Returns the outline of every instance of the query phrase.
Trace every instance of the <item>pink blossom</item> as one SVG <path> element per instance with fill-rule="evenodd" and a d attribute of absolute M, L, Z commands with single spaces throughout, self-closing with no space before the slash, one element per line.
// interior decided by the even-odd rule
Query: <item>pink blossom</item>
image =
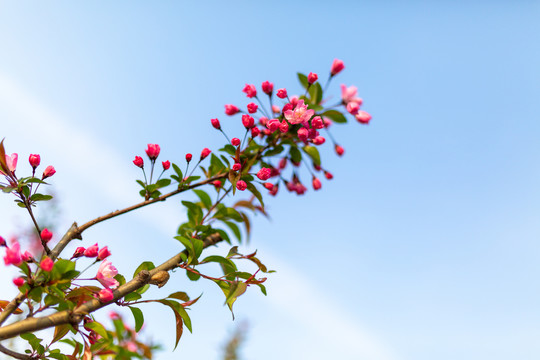
<path fill-rule="evenodd" d="M 286 167 L 287 163 L 287 157 L 285 157 L 281 159 L 279 163 L 279 167 L 280 169 L 284 169 Z"/>
<path fill-rule="evenodd" d="M 56 171 L 53 166 L 48 166 L 43 173 L 43 174 L 42 178 L 44 179 L 53 176 L 56 172 Z"/>
<path fill-rule="evenodd" d="M 360 106 L 358 103 L 354 102 L 349 102 L 346 107 L 347 110 L 350 114 L 355 115 L 357 114 L 360 108 Z"/>
<path fill-rule="evenodd" d="M 167 161 L 162 162 L 163 170 L 165 171 L 169 169 L 171 164 L 170 161 L 167 160 Z"/>
<path fill-rule="evenodd" d="M 13 284 L 18 287 L 19 287 L 23 286 L 25 282 L 24 278 L 20 277 L 18 277 L 13 279 Z"/>
<path fill-rule="evenodd" d="M 156 160 L 160 153 L 160 146 L 157 144 L 149 144 L 148 143 L 147 148 L 145 151 L 148 156 L 150 159 L 151 160 Z"/>
<path fill-rule="evenodd" d="M 263 185 L 267 190 L 271 191 L 273 189 L 274 185 L 272 183 L 268 182 L 264 183 Z"/>
<path fill-rule="evenodd" d="M 246 115 L 242 115 L 242 122 L 245 128 L 248 129 L 252 128 L 254 125 L 254 119 L 250 115 L 244 114 Z"/>
<path fill-rule="evenodd" d="M 32 167 L 33 168 L 35 169 L 40 163 L 40 155 L 38 154 L 30 154 L 29 158 L 29 162 Z"/>
<path fill-rule="evenodd" d="M 269 179 L 271 175 L 271 169 L 269 168 L 262 168 L 258 171 L 257 176 L 260 180 L 265 181 Z"/>
<path fill-rule="evenodd" d="M 303 100 L 299 100 L 294 110 L 287 110 L 284 114 L 286 119 L 292 124 L 298 124 L 309 121 L 314 114 L 314 110 L 308 109 Z"/>
<path fill-rule="evenodd" d="M 356 99 L 357 93 L 357 88 L 356 86 L 352 86 L 348 87 L 346 85 L 342 84 L 341 85 L 342 99 L 343 103 L 347 104 L 355 99 Z"/>
<path fill-rule="evenodd" d="M 109 318 L 112 320 L 117 320 L 121 318 L 119 314 L 118 313 L 114 311 L 110 311 L 108 314 Z"/>
<path fill-rule="evenodd" d="M 16 266 L 20 265 L 22 263 L 22 259 L 20 251 L 20 246 L 18 242 L 14 242 L 11 247 L 6 247 L 6 253 L 4 257 L 4 259 L 5 265 L 9 265 L 12 264 Z"/>
<path fill-rule="evenodd" d="M 272 132 L 276 131 L 278 128 L 280 124 L 279 120 L 277 119 L 271 119 L 266 123 L 266 127 Z"/>
<path fill-rule="evenodd" d="M 243 191 L 247 189 L 247 183 L 245 181 L 241 180 L 239 180 L 236 185 L 236 187 L 239 191 Z"/>
<path fill-rule="evenodd" d="M 97 257 L 99 249 L 98 245 L 97 243 L 87 248 L 84 252 L 84 256 L 92 258 L 93 257 Z"/>
<path fill-rule="evenodd" d="M 254 128 L 251 128 L 251 135 L 253 138 L 257 137 L 260 133 L 260 129 L 256 127 L 252 127 Z"/>
<path fill-rule="evenodd" d="M 108 289 L 101 289 L 103 290 L 99 291 L 98 296 L 99 300 L 103 303 L 107 303 L 113 300 L 114 299 L 114 295 L 112 291 L 113 290 L 106 288 Z"/>
<path fill-rule="evenodd" d="M 106 259 L 100 264 L 96 277 L 96 278 L 101 284 L 107 288 L 115 288 L 119 285 L 118 281 L 114 278 L 118 273 L 117 269 L 113 266 L 111 262 Z"/>
<path fill-rule="evenodd" d="M 44 271 L 49 272 L 53 269 L 54 264 L 53 260 L 47 257 L 41 261 L 40 266 Z"/>
<path fill-rule="evenodd" d="M 134 165 L 136 165 L 138 167 L 143 168 L 144 164 L 144 163 L 143 159 L 139 156 L 135 156 L 135 159 L 133 161 Z"/>
<path fill-rule="evenodd" d="M 304 128 L 300 128 L 297 132 L 298 137 L 300 140 L 305 142 L 307 140 L 308 136 L 308 131 L 307 129 L 303 127 Z"/>
<path fill-rule="evenodd" d="M 326 139 L 322 136 L 318 136 L 313 139 L 313 143 L 316 145 L 321 145 L 325 143 Z"/>
<path fill-rule="evenodd" d="M 282 99 L 286 98 L 288 94 L 287 95 L 287 90 L 285 88 L 281 88 L 280 90 L 279 88 L 276 94 L 277 97 Z"/>
<path fill-rule="evenodd" d="M 240 139 L 236 138 L 234 138 L 231 140 L 231 144 L 234 146 L 239 146 L 241 142 Z"/>
<path fill-rule="evenodd" d="M 111 255 L 111 253 L 106 245 L 105 247 L 101 248 L 98 253 L 97 260 L 99 261 L 104 259 Z"/>
<path fill-rule="evenodd" d="M 137 352 L 138 348 L 136 344 L 132 341 L 128 341 L 126 344 L 126 347 L 128 351 L 133 352 Z"/>
<path fill-rule="evenodd" d="M 277 193 L 279 189 L 279 185 L 277 184 L 276 183 L 272 189 L 269 194 L 273 196 L 275 196 Z"/>
<path fill-rule="evenodd" d="M 201 152 L 200 160 L 202 160 L 206 158 L 206 157 L 210 155 L 211 151 L 210 149 L 206 148 L 204 148 Z"/>
<path fill-rule="evenodd" d="M 239 108 L 234 105 L 230 104 L 226 104 L 228 105 L 225 105 L 225 113 L 230 116 L 231 116 L 239 112 Z"/>
<path fill-rule="evenodd" d="M 324 124 L 323 121 L 320 116 L 316 116 L 311 120 L 311 124 L 312 128 L 316 129 L 320 129 L 324 128 Z"/>
<path fill-rule="evenodd" d="M 50 241 L 52 239 L 53 233 L 51 232 L 46 228 L 44 228 L 41 232 L 41 239 L 46 243 Z"/>
<path fill-rule="evenodd" d="M 78 258 L 84 255 L 86 249 L 83 247 L 77 247 L 74 253 L 71 258 Z"/>
<path fill-rule="evenodd" d="M 342 156 L 345 150 L 344 149 L 342 146 L 336 144 L 335 146 L 335 150 L 338 155 L 341 156 Z"/>
<path fill-rule="evenodd" d="M 310 72 L 308 76 L 307 77 L 308 83 L 311 84 L 315 83 L 318 79 L 318 75 L 315 73 Z"/>
<path fill-rule="evenodd" d="M 232 166 L 232 170 L 235 171 L 237 171 L 241 169 L 241 165 L 240 163 L 236 163 Z"/>
<path fill-rule="evenodd" d="M 288 125 L 287 121 L 283 120 L 281 124 L 280 123 L 279 128 L 280 132 L 284 133 L 288 132 L 289 128 L 289 123 Z"/>
<path fill-rule="evenodd" d="M 342 61 L 338 59 L 334 59 L 334 60 L 331 67 L 331 76 L 335 76 L 345 68 L 343 61 Z"/>
<path fill-rule="evenodd" d="M 189 163 L 190 162 L 192 158 L 192 154 L 191 153 L 187 153 L 185 157 L 187 162 Z"/>
<path fill-rule="evenodd" d="M 217 189 L 221 188 L 222 184 L 223 183 L 219 180 L 216 180 L 211 183 L 215 186 L 216 190 Z"/>
<path fill-rule="evenodd" d="M 314 189 L 315 190 L 319 190 L 322 186 L 321 182 L 317 177 L 313 177 L 312 184 L 312 185 Z"/>
<path fill-rule="evenodd" d="M 251 114 L 256 113 L 258 108 L 258 105 L 252 102 L 247 105 L 248 112 Z"/>
<path fill-rule="evenodd" d="M 358 111 L 358 112 L 355 116 L 358 121 L 359 122 L 363 124 L 368 124 L 372 118 L 370 114 L 366 112 L 361 110 L 362 111 Z"/>
<path fill-rule="evenodd" d="M 17 153 L 13 153 L 11 156 L 5 155 L 5 160 L 9 171 L 14 172 L 16 169 L 18 157 L 18 155 Z"/>
<path fill-rule="evenodd" d="M 324 176 L 325 174 L 326 179 L 330 180 L 333 179 L 333 174 L 327 171 L 324 171 Z"/>
<path fill-rule="evenodd" d="M 255 86 L 251 84 L 246 84 L 243 90 L 242 91 L 246 94 L 248 98 L 252 98 L 256 96 L 257 95 L 257 91 Z"/>
<path fill-rule="evenodd" d="M 281 112 L 281 109 L 276 105 L 272 105 L 272 109 L 273 113 L 276 113 L 277 114 Z"/>
<path fill-rule="evenodd" d="M 266 81 L 262 83 L 262 88 L 263 92 L 267 94 L 267 95 L 271 95 L 273 91 L 273 83 L 268 82 L 270 81 Z"/>
<path fill-rule="evenodd" d="M 216 118 L 212 119 L 211 118 L 211 123 L 214 128 L 220 130 L 221 128 L 219 120 Z"/>
<path fill-rule="evenodd" d="M 32 255 L 29 251 L 25 251 L 21 256 L 22 260 L 26 262 L 32 261 L 33 260 L 33 256 Z"/>

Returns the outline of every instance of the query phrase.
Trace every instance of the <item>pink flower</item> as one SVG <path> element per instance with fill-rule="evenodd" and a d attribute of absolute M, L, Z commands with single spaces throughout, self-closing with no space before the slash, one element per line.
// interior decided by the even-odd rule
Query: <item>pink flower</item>
<path fill-rule="evenodd" d="M 264 181 L 268 180 L 271 176 L 272 171 L 271 170 L 270 168 L 261 168 L 258 172 L 256 176 L 261 180 Z"/>
<path fill-rule="evenodd" d="M 325 174 L 326 179 L 330 180 L 333 179 L 333 174 L 327 171 L 324 171 L 324 176 Z"/>
<path fill-rule="evenodd" d="M 276 94 L 277 97 L 283 99 L 287 97 L 287 90 L 285 88 L 281 88 L 280 90 L 279 88 Z"/>
<path fill-rule="evenodd" d="M 136 344 L 132 341 L 128 341 L 126 344 L 126 347 L 128 351 L 133 352 L 137 352 L 138 348 Z"/>
<path fill-rule="evenodd" d="M 322 136 L 318 136 L 313 139 L 313 143 L 316 145 L 320 145 L 324 144 L 325 140 L 326 141 L 324 137 Z"/>
<path fill-rule="evenodd" d="M 185 157 L 187 162 L 189 163 L 190 162 L 192 158 L 192 154 L 191 153 L 187 153 Z"/>
<path fill-rule="evenodd" d="M 360 106 L 358 103 L 354 102 L 349 102 L 346 107 L 347 110 L 350 114 L 355 115 L 357 114 L 360 108 Z"/>
<path fill-rule="evenodd" d="M 169 169 L 171 164 L 170 161 L 167 160 L 167 161 L 162 162 L 163 170 L 165 171 Z"/>
<path fill-rule="evenodd" d="M 241 180 L 239 180 L 236 185 L 236 187 L 239 191 L 243 191 L 247 189 L 247 185 L 245 181 Z"/>
<path fill-rule="evenodd" d="M 86 249 L 83 247 L 77 247 L 74 253 L 71 258 L 78 258 L 84 255 Z"/>
<path fill-rule="evenodd" d="M 211 150 L 207 148 L 204 148 L 201 153 L 200 158 L 201 161 L 207 157 L 209 154 L 210 156 Z"/>
<path fill-rule="evenodd" d="M 46 228 L 44 228 L 41 232 L 41 239 L 46 243 L 50 241 L 52 239 L 53 233 L 51 232 Z"/>
<path fill-rule="evenodd" d="M 139 156 L 135 156 L 135 159 L 133 161 L 134 165 L 136 165 L 138 167 L 143 168 L 144 164 L 144 163 L 143 159 Z"/>
<path fill-rule="evenodd" d="M 92 258 L 93 257 L 97 257 L 99 248 L 97 243 L 87 248 L 84 252 L 84 256 Z"/>
<path fill-rule="evenodd" d="M 44 179 L 53 176 L 56 172 L 56 171 L 53 166 L 47 166 L 45 170 L 42 177 Z"/>
<path fill-rule="evenodd" d="M 262 83 L 262 88 L 263 92 L 267 94 L 267 95 L 271 95 L 273 91 L 273 83 L 268 82 L 270 81 L 266 81 Z"/>
<path fill-rule="evenodd" d="M 111 311 L 110 311 L 108 315 L 111 320 L 117 320 L 121 318 L 119 314 L 117 312 Z"/>
<path fill-rule="evenodd" d="M 368 124 L 371 119 L 372 118 L 370 114 L 364 111 L 358 111 L 358 112 L 355 116 L 358 121 L 359 122 L 363 124 Z"/>
<path fill-rule="evenodd" d="M 21 256 L 22 260 L 26 262 L 32 261 L 33 260 L 33 256 L 32 255 L 29 251 L 25 251 Z"/>
<path fill-rule="evenodd" d="M 148 143 L 147 148 L 145 151 L 148 156 L 150 159 L 151 160 L 156 160 L 159 155 L 160 151 L 160 146 L 157 144 L 149 144 Z"/>
<path fill-rule="evenodd" d="M 211 183 L 215 186 L 215 188 L 219 189 L 222 186 L 222 182 L 220 180 L 216 180 Z"/>
<path fill-rule="evenodd" d="M 263 185 L 267 190 L 271 191 L 273 189 L 274 185 L 272 183 L 268 182 L 264 183 Z"/>
<path fill-rule="evenodd" d="M 273 132 L 279 128 L 280 123 L 278 119 L 271 119 L 266 123 L 266 127 L 272 132 Z"/>
<path fill-rule="evenodd" d="M 237 171 L 241 169 L 241 165 L 240 163 L 236 163 L 232 166 L 232 170 L 235 171 Z"/>
<path fill-rule="evenodd" d="M 47 257 L 41 261 L 40 266 L 44 271 L 49 272 L 53 269 L 54 264 L 53 260 Z"/>
<path fill-rule="evenodd" d="M 106 258 L 111 255 L 111 253 L 108 248 L 107 246 L 106 246 L 99 250 L 97 258 L 98 261 L 102 260 Z"/>
<path fill-rule="evenodd" d="M 316 116 L 311 120 L 311 124 L 312 128 L 316 129 L 320 129 L 324 128 L 324 124 L 320 116 Z"/>
<path fill-rule="evenodd" d="M 23 286 L 25 282 L 24 278 L 20 277 L 18 277 L 13 279 L 13 284 L 18 287 L 19 287 Z"/>
<path fill-rule="evenodd" d="M 347 103 L 353 102 L 358 103 L 359 106 L 362 105 L 363 101 L 361 98 L 357 97 L 357 87 L 355 86 L 346 87 L 344 84 L 341 84 L 342 100 L 344 104 L 349 104 Z"/>
<path fill-rule="evenodd" d="M 318 79 L 318 75 L 315 73 L 310 72 L 308 76 L 307 77 L 308 83 L 311 84 L 315 83 Z"/>
<path fill-rule="evenodd" d="M 242 122 L 245 128 L 248 129 L 252 128 L 254 125 L 254 119 L 250 115 L 244 114 L 246 115 L 242 115 Z"/>
<path fill-rule="evenodd" d="M 13 153 L 11 156 L 5 155 L 5 160 L 9 171 L 14 172 L 16 169 L 18 157 L 18 155 L 17 153 Z"/>
<path fill-rule="evenodd" d="M 38 154 L 30 154 L 29 158 L 29 162 L 32 167 L 33 168 L 35 169 L 40 163 L 40 155 Z"/>
<path fill-rule="evenodd" d="M 247 105 L 248 112 L 251 114 L 256 113 L 258 108 L 258 105 L 252 102 Z"/>
<path fill-rule="evenodd" d="M 280 123 L 279 128 L 280 132 L 284 133 L 288 132 L 289 128 L 289 123 L 288 125 L 287 121 L 283 120 L 281 124 Z"/>
<path fill-rule="evenodd" d="M 281 112 L 281 109 L 276 105 L 272 105 L 272 109 L 273 113 L 276 113 L 277 114 Z"/>
<path fill-rule="evenodd" d="M 308 131 L 305 127 L 301 128 L 297 131 L 297 134 L 300 140 L 305 142 L 307 140 L 308 136 Z"/>
<path fill-rule="evenodd" d="M 252 98 L 256 96 L 257 95 L 257 91 L 255 86 L 251 84 L 246 84 L 243 90 L 242 91 L 246 94 L 248 98 Z"/>
<path fill-rule="evenodd" d="M 225 113 L 230 116 L 231 116 L 239 112 L 239 110 L 237 106 L 231 104 L 227 104 L 226 106 L 225 104 Z"/>
<path fill-rule="evenodd" d="M 20 251 L 20 246 L 18 242 L 14 242 L 12 246 L 10 247 L 6 247 L 6 253 L 4 257 L 4 259 L 5 265 L 9 265 L 12 264 L 16 266 L 20 265 L 22 263 L 22 259 Z"/>
<path fill-rule="evenodd" d="M 254 128 L 251 128 L 251 135 L 253 138 L 257 137 L 260 133 L 260 129 L 256 127 L 252 127 Z"/>
<path fill-rule="evenodd" d="M 294 110 L 287 110 L 284 114 L 286 119 L 292 124 L 298 124 L 309 121 L 314 114 L 314 110 L 308 110 L 308 107 L 305 105 L 303 100 L 299 100 Z"/>
<path fill-rule="evenodd" d="M 277 194 L 279 187 L 278 183 L 277 185 L 276 183 L 272 189 L 269 194 L 273 196 L 275 196 Z"/>
<path fill-rule="evenodd" d="M 117 269 L 113 266 L 111 262 L 106 259 L 100 264 L 96 277 L 96 278 L 101 284 L 107 288 L 115 288 L 119 285 L 118 281 L 114 278 L 118 273 Z"/>
<path fill-rule="evenodd" d="M 318 190 L 321 189 L 322 185 L 320 180 L 316 177 L 313 177 L 312 184 L 312 185 L 314 189 L 314 190 Z"/>
<path fill-rule="evenodd" d="M 239 146 L 241 142 L 240 139 L 236 138 L 234 138 L 231 140 L 231 144 L 234 146 Z"/>
<path fill-rule="evenodd" d="M 212 119 L 211 118 L 211 123 L 214 128 L 220 130 L 221 128 L 219 120 L 216 118 Z"/>
<path fill-rule="evenodd" d="M 331 76 L 335 76 L 345 68 L 343 61 L 342 61 L 338 59 L 334 59 L 334 60 L 331 67 Z"/>
<path fill-rule="evenodd" d="M 342 146 L 336 144 L 335 146 L 335 150 L 338 155 L 341 156 L 342 156 L 345 150 L 344 149 Z"/>
<path fill-rule="evenodd" d="M 112 291 L 113 290 L 106 288 L 108 289 L 101 289 L 103 290 L 99 291 L 98 296 L 99 300 L 103 303 L 107 303 L 113 300 L 114 299 L 114 295 Z"/>

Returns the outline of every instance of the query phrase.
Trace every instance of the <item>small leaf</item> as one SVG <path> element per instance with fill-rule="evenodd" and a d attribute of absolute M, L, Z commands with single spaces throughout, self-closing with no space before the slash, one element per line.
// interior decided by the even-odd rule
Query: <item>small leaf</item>
<path fill-rule="evenodd" d="M 94 321 L 93 322 L 89 322 L 85 324 L 85 328 L 86 327 L 94 331 L 98 334 L 104 338 L 109 338 L 109 334 L 101 323 Z"/>
<path fill-rule="evenodd" d="M 142 327 L 144 323 L 144 319 L 143 312 L 138 308 L 131 306 L 129 306 L 130 309 L 134 317 L 135 321 L 135 331 L 138 332 L 139 332 Z"/>
<path fill-rule="evenodd" d="M 320 166 L 321 163 L 320 156 L 318 149 L 316 147 L 309 145 L 308 145 L 303 148 L 303 149 L 306 154 L 308 154 L 313 161 L 314 164 L 318 166 Z"/>
<path fill-rule="evenodd" d="M 37 193 L 35 194 L 33 194 L 30 198 L 31 201 L 45 201 L 50 200 L 54 197 L 50 195 L 46 195 Z"/>
<path fill-rule="evenodd" d="M 257 188 L 250 182 L 246 182 L 247 186 L 247 188 L 259 201 L 262 207 L 264 208 L 264 204 L 262 195 L 261 194 Z"/>
<path fill-rule="evenodd" d="M 299 81 L 304 88 L 305 89 L 307 89 L 309 85 L 309 83 L 306 75 L 303 74 L 299 72 L 298 71 L 297 76 Z"/>
<path fill-rule="evenodd" d="M 321 114 L 321 116 L 330 118 L 332 120 L 337 123 L 346 123 L 347 121 L 346 117 L 340 112 L 336 110 L 327 110 L 327 111 Z"/>
<path fill-rule="evenodd" d="M 195 189 L 197 190 L 193 190 L 194 192 L 199 198 L 205 207 L 206 209 L 210 209 L 212 206 L 212 201 L 210 197 L 207 193 L 202 190 Z"/>
<path fill-rule="evenodd" d="M 149 261 L 145 261 L 138 266 L 134 273 L 133 277 L 136 277 L 139 272 L 143 270 L 151 270 L 155 268 L 155 266 L 153 263 Z"/>
<path fill-rule="evenodd" d="M 300 152 L 296 146 L 291 146 L 289 153 L 293 162 L 297 163 L 301 162 L 302 158 L 302 156 Z"/>
<path fill-rule="evenodd" d="M 50 344 L 52 344 L 57 341 L 63 338 L 69 331 L 72 328 L 70 324 L 62 324 L 64 325 L 59 325 L 55 327 L 54 335 L 52 340 Z"/>
<path fill-rule="evenodd" d="M 179 179 L 183 179 L 183 175 L 181 169 L 174 163 L 172 163 L 173 170 L 174 170 L 177 175 Z"/>
<path fill-rule="evenodd" d="M 176 292 L 171 294 L 166 298 L 173 298 L 184 301 L 189 301 L 190 299 L 186 292 Z"/>

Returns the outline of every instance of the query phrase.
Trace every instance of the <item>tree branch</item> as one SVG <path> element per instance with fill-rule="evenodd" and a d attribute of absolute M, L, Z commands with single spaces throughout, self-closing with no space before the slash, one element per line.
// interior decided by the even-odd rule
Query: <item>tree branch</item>
<path fill-rule="evenodd" d="M 18 359 L 27 360 L 31 360 L 35 359 L 34 357 L 29 355 L 18 353 L 7 348 L 0 344 L 0 352 L 1 352 L 14 358 Z"/>
<path fill-rule="evenodd" d="M 39 317 L 27 318 L 18 322 L 4 326 L 0 328 L 0 340 L 8 339 L 27 332 L 32 332 L 64 324 L 70 323 L 75 326 L 87 315 L 101 308 L 111 304 L 112 302 L 105 304 L 96 299 L 87 302 L 77 307 L 71 311 L 64 310 L 44 317 Z M 184 250 L 150 271 L 142 270 L 133 279 L 121 286 L 113 292 L 115 301 L 136 290 L 142 287 L 148 283 L 153 275 L 161 271 L 169 271 L 175 268 L 179 263 L 183 261 L 182 257 L 188 255 L 187 250 Z M 209 236 L 203 240 L 203 249 L 214 245 L 224 240 L 218 232 Z"/>

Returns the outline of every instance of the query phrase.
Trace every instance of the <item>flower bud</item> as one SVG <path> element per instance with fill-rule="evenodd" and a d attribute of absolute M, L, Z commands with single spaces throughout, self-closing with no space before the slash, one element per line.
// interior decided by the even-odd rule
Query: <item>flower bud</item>
<path fill-rule="evenodd" d="M 53 166 L 48 166 L 45 170 L 42 177 L 44 179 L 53 176 L 56 172 L 56 171 Z"/>
<path fill-rule="evenodd" d="M 282 110 L 284 114 L 287 111 L 291 110 L 295 107 L 290 103 L 289 103 L 285 104 L 285 105 Z"/>
<path fill-rule="evenodd" d="M 311 84 L 315 83 L 318 79 L 318 75 L 315 73 L 310 72 L 308 76 L 307 77 L 308 83 Z"/>
<path fill-rule="evenodd" d="M 221 188 L 222 184 L 223 183 L 219 180 L 216 180 L 211 183 L 215 186 L 216 190 L 217 189 Z"/>
<path fill-rule="evenodd" d="M 326 179 L 330 180 L 333 179 L 333 174 L 327 171 L 324 171 L 324 176 L 325 174 Z"/>
<path fill-rule="evenodd" d="M 159 155 L 160 151 L 160 146 L 157 144 L 149 144 L 148 143 L 147 148 L 145 151 L 148 156 L 150 159 L 151 160 L 156 160 Z"/>
<path fill-rule="evenodd" d="M 324 128 L 324 124 L 323 121 L 320 116 L 316 116 L 311 120 L 311 124 L 312 128 L 316 129 L 320 129 Z"/>
<path fill-rule="evenodd" d="M 287 121 L 285 120 L 283 120 L 281 124 L 280 123 L 279 128 L 280 132 L 284 133 L 288 132 L 289 128 L 289 125 Z"/>
<path fill-rule="evenodd" d="M 317 190 L 321 189 L 322 185 L 320 180 L 316 177 L 313 177 L 312 184 L 314 190 Z"/>
<path fill-rule="evenodd" d="M 236 163 L 232 166 L 232 170 L 235 171 L 237 171 L 241 169 L 241 165 L 240 163 Z"/>
<path fill-rule="evenodd" d="M 243 191 L 247 189 L 247 185 L 245 181 L 241 180 L 239 180 L 236 185 L 236 187 L 239 191 Z"/>
<path fill-rule="evenodd" d="M 360 106 L 358 103 L 354 102 L 349 102 L 346 107 L 347 110 L 350 114 L 355 115 L 357 114 L 360 108 Z"/>
<path fill-rule="evenodd" d="M 23 286 L 25 282 L 24 278 L 20 277 L 18 277 L 13 279 L 13 284 L 18 287 L 19 287 Z"/>
<path fill-rule="evenodd" d="M 85 252 L 86 249 L 83 247 L 77 247 L 74 253 L 71 258 L 78 258 L 83 256 Z"/>
<path fill-rule="evenodd" d="M 27 262 L 33 262 L 33 258 L 32 254 L 28 251 L 26 251 L 22 254 L 21 255 L 22 261 Z"/>
<path fill-rule="evenodd" d="M 280 107 L 276 105 L 272 105 L 272 109 L 273 113 L 279 114 L 281 111 Z"/>
<path fill-rule="evenodd" d="M 308 135 L 308 130 L 305 128 L 301 128 L 297 131 L 298 137 L 301 141 L 307 141 Z"/>
<path fill-rule="evenodd" d="M 251 114 L 256 113 L 258 109 L 258 105 L 252 102 L 247 105 L 248 112 Z"/>
<path fill-rule="evenodd" d="M 34 169 L 39 166 L 40 162 L 40 155 L 38 154 L 30 154 L 29 158 L 29 162 L 33 169 Z"/>
<path fill-rule="evenodd" d="M 226 106 L 225 104 L 225 113 L 230 116 L 231 116 L 239 112 L 239 110 L 237 106 L 231 104 L 227 104 Z"/>
<path fill-rule="evenodd" d="M 191 153 L 187 153 L 185 157 L 187 162 L 189 163 L 190 162 L 192 158 L 192 154 Z"/>
<path fill-rule="evenodd" d="M 143 159 L 139 156 L 135 156 L 135 160 L 133 160 L 134 165 L 136 165 L 138 167 L 143 168 L 144 164 L 144 163 Z"/>
<path fill-rule="evenodd" d="M 212 119 L 211 118 L 211 123 L 214 128 L 220 130 L 221 128 L 219 120 L 216 118 Z"/>
<path fill-rule="evenodd" d="M 313 143 L 316 145 L 323 145 L 321 144 L 325 143 L 325 138 L 322 136 L 318 136 L 313 139 Z"/>
<path fill-rule="evenodd" d="M 112 291 L 113 290 L 106 288 L 108 289 L 101 289 L 103 290 L 99 291 L 98 296 L 99 300 L 103 303 L 107 303 L 113 300 L 114 299 L 114 295 Z"/>
<path fill-rule="evenodd" d="M 236 138 L 234 138 L 231 140 L 231 144 L 234 146 L 239 146 L 241 143 L 240 139 Z"/>
<path fill-rule="evenodd" d="M 342 156 L 345 150 L 344 149 L 344 148 L 339 145 L 336 144 L 335 146 L 335 150 L 338 155 L 341 156 Z"/>
<path fill-rule="evenodd" d="M 275 196 L 277 194 L 279 187 L 279 186 L 277 183 L 276 186 L 275 184 L 269 194 L 273 196 Z"/>
<path fill-rule="evenodd" d="M 364 111 L 358 111 L 358 112 L 355 116 L 358 122 L 362 123 L 363 124 L 368 124 L 372 118 L 370 114 Z"/>
<path fill-rule="evenodd" d="M 169 169 L 171 164 L 170 161 L 167 160 L 167 161 L 162 162 L 163 170 L 165 171 Z"/>
<path fill-rule="evenodd" d="M 271 169 L 269 168 L 262 168 L 258 171 L 257 176 L 260 180 L 265 181 L 269 179 L 271 175 Z"/>
<path fill-rule="evenodd" d="M 270 191 L 273 189 L 274 185 L 272 183 L 268 182 L 267 182 L 263 184 L 266 189 Z"/>
<path fill-rule="evenodd" d="M 40 266 L 44 271 L 49 272 L 53 269 L 54 264 L 53 260 L 47 257 L 41 261 Z"/>
<path fill-rule="evenodd" d="M 99 261 L 104 259 L 111 255 L 111 253 L 106 245 L 105 247 L 101 248 L 98 253 L 97 260 Z"/>
<path fill-rule="evenodd" d="M 255 97 L 257 93 L 256 87 L 254 85 L 250 84 L 246 84 L 243 90 L 242 90 L 247 96 L 249 98 Z"/>
<path fill-rule="evenodd" d="M 251 128 L 251 135 L 253 138 L 257 137 L 260 133 L 260 129 L 256 127 L 252 127 L 254 128 Z"/>
<path fill-rule="evenodd" d="M 279 120 L 275 119 L 271 119 L 266 123 L 266 127 L 272 132 L 276 131 L 278 128 L 280 124 Z"/>
<path fill-rule="evenodd" d="M 41 239 L 46 243 L 50 241 L 53 235 L 52 231 L 51 233 L 47 228 L 44 228 L 41 232 Z"/>
<path fill-rule="evenodd" d="M 268 82 L 270 81 L 266 81 L 262 83 L 262 88 L 263 92 L 267 94 L 267 95 L 271 95 L 273 91 L 273 83 Z"/>
<path fill-rule="evenodd" d="M 96 257 L 98 256 L 98 252 L 99 248 L 97 243 L 87 248 L 84 252 L 84 256 L 89 258 Z"/>
<path fill-rule="evenodd" d="M 201 153 L 200 160 L 206 159 L 205 158 L 209 155 L 210 155 L 211 152 L 212 151 L 207 148 L 204 148 Z"/>
<path fill-rule="evenodd" d="M 253 127 L 254 125 L 254 119 L 250 115 L 244 114 L 246 115 L 242 115 L 242 123 L 246 129 L 249 129 Z"/>
<path fill-rule="evenodd" d="M 278 90 L 276 94 L 277 97 L 283 99 L 287 97 L 287 90 L 284 88 L 282 88 Z"/>
<path fill-rule="evenodd" d="M 286 167 L 287 163 L 287 157 L 285 157 L 281 159 L 279 163 L 279 167 L 280 169 L 284 169 Z"/>
<path fill-rule="evenodd" d="M 342 61 L 338 59 L 334 59 L 334 60 L 331 66 L 331 76 L 335 76 L 336 75 L 343 70 L 345 66 L 344 65 L 343 61 Z"/>

